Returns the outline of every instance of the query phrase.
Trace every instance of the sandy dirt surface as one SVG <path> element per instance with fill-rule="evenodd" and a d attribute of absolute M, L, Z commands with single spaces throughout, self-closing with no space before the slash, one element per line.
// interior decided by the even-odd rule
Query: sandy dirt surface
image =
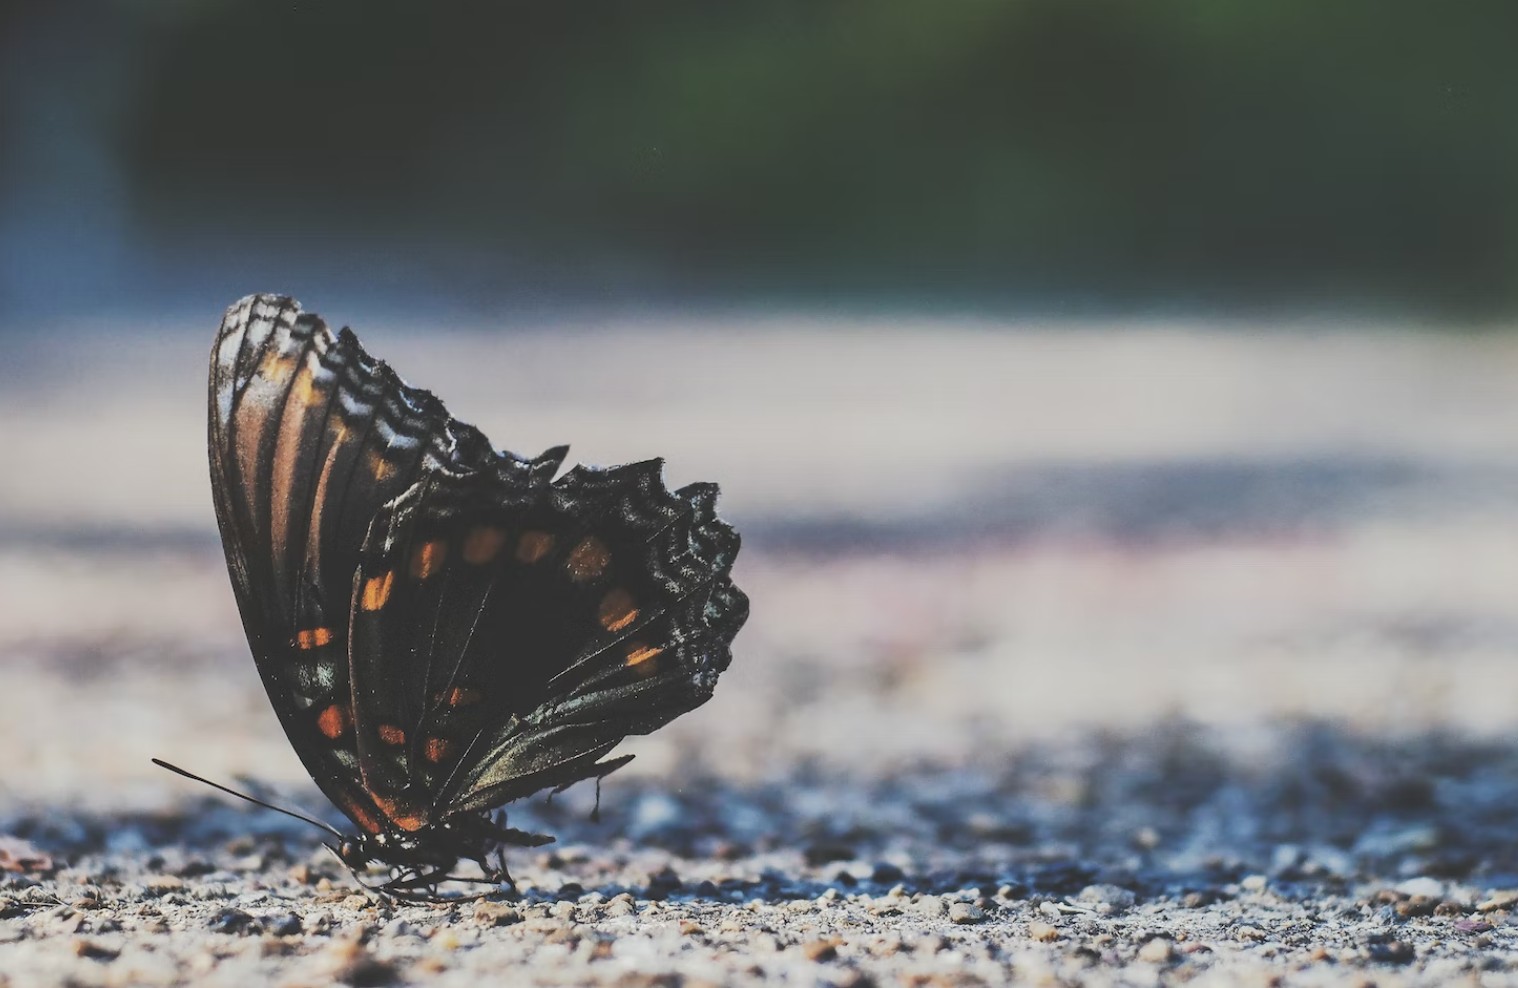
<path fill-rule="evenodd" d="M 597 823 L 591 785 L 511 806 L 512 824 L 558 834 L 558 844 L 511 856 L 519 894 L 438 906 L 392 905 L 364 895 L 305 825 L 238 805 L 152 767 L 154 754 L 342 823 L 309 782 L 280 732 L 246 653 L 215 535 L 204 465 L 204 361 L 215 317 L 200 327 L 64 327 L 8 340 L 0 392 L 0 752 L 0 985 L 536 983 L 574 985 L 1518 984 L 1518 337 L 1318 328 L 687 321 L 532 327 L 513 336 L 382 324 L 363 334 L 370 347 L 502 444 L 524 452 L 569 440 L 573 458 L 606 463 L 664 454 L 672 482 L 715 478 L 746 543 L 736 573 L 754 608 L 714 700 L 654 736 L 627 743 L 638 760 L 604 784 Z"/>

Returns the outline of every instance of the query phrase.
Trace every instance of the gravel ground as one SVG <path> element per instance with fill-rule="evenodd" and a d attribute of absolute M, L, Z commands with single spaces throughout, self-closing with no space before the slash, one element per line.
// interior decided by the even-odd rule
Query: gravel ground
<path fill-rule="evenodd" d="M 1506 337 L 1164 327 L 801 326 L 725 324 L 708 331 L 640 325 L 487 337 L 465 327 L 422 340 L 382 326 L 369 342 L 499 440 L 530 450 L 567 437 L 593 462 L 666 453 L 676 482 L 713 476 L 747 541 L 738 572 L 755 612 L 713 702 L 628 749 L 639 759 L 604 784 L 597 823 L 593 786 L 512 806 L 512 824 L 558 834 L 558 844 L 511 856 L 519 894 L 437 906 L 387 904 L 362 894 L 308 826 L 220 798 L 150 766 L 154 754 L 337 822 L 285 744 L 247 658 L 214 537 L 201 450 L 204 327 L 161 327 L 126 346 L 100 328 L 17 339 L 0 378 L 0 436 L 21 468 L 0 480 L 0 985 L 527 983 L 589 985 L 1518 984 L 1518 745 L 1511 699 L 1518 691 L 1518 441 L 1518 340 Z M 480 379 L 480 366 L 513 367 L 509 389 Z"/>

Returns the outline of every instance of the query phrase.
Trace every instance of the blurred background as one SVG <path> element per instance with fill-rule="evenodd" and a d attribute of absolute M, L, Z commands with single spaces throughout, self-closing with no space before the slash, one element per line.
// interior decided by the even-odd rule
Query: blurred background
<path fill-rule="evenodd" d="M 0 310 L 9 316 L 65 311 L 202 311 L 263 282 L 374 306 L 497 312 L 539 304 L 803 305 L 1027 313 L 1250 312 L 1503 317 L 1517 301 L 1518 77 L 1508 44 L 1518 24 L 1512 5 L 1482 1 L 1436 11 L 1422 4 L 1173 2 L 1154 5 L 1049 0 L 867 3 L 432 4 L 355 0 L 303 3 L 5 0 L 0 14 Z"/>
<path fill-rule="evenodd" d="M 0 780 L 0 801 L 160 801 L 182 790 L 145 759 L 193 755 L 197 770 L 306 785 L 262 697 L 234 612 L 211 514 L 203 446 L 205 355 L 221 311 L 252 290 L 293 293 L 511 449 L 528 453 L 565 440 L 588 463 L 666 456 L 672 482 L 715 479 L 746 543 L 738 574 L 755 607 L 717 699 L 636 748 L 645 775 L 700 762 L 725 775 L 784 776 L 801 763 L 889 775 L 912 765 L 1002 764 L 1021 744 L 1200 725 L 1256 759 L 1308 721 L 1360 736 L 1512 732 L 1518 572 L 1518 126 L 1513 4 L 957 2 L 590 3 L 0 2 L 0 503 L 0 735 L 19 772 Z"/>

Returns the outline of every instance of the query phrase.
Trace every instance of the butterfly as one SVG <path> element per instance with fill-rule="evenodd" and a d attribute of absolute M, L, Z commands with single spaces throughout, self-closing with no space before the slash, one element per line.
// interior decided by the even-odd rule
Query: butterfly
<path fill-rule="evenodd" d="M 500 806 L 524 796 L 606 776 L 633 756 L 607 757 L 626 736 L 647 734 L 709 699 L 749 609 L 730 577 L 740 537 L 714 513 L 718 487 L 704 482 L 669 491 L 658 459 L 607 468 L 577 466 L 560 474 L 567 446 L 529 458 L 494 449 L 478 429 L 453 419 L 433 394 L 408 386 L 386 364 L 371 357 L 347 327 L 337 333 L 289 297 L 263 294 L 246 297 L 227 310 L 210 356 L 209 457 L 215 508 L 231 581 L 258 672 L 286 735 L 315 783 L 357 828 L 333 849 L 355 873 L 372 862 L 392 867 L 390 880 L 374 888 L 401 897 L 431 898 L 463 859 L 478 862 L 488 883 L 509 882 L 503 848 L 544 844 L 553 838 L 506 827 Z"/>

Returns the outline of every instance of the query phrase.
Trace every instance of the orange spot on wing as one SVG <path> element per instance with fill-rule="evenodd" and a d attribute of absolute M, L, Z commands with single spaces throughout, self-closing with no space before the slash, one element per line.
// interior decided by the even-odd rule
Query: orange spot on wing
<path fill-rule="evenodd" d="M 294 355 L 283 353 L 276 347 L 271 347 L 259 365 L 259 375 L 268 379 L 279 379 L 289 372 L 290 366 L 294 360 Z"/>
<path fill-rule="evenodd" d="M 515 553 L 516 559 L 523 563 L 530 564 L 535 563 L 547 555 L 552 549 L 554 542 L 554 536 L 541 531 L 527 531 L 520 536 Z"/>
<path fill-rule="evenodd" d="M 613 632 L 619 631 L 631 624 L 638 617 L 638 610 L 634 605 L 632 597 L 624 589 L 618 588 L 607 593 L 601 602 L 598 614 L 599 621 L 606 630 Z"/>
<path fill-rule="evenodd" d="M 384 607 L 389 598 L 394 578 L 394 572 L 390 571 L 381 575 L 368 578 L 364 583 L 361 599 L 361 608 L 366 611 L 375 611 Z"/>
<path fill-rule="evenodd" d="M 492 526 L 478 526 L 470 531 L 463 542 L 462 557 L 468 563 L 474 565 L 482 565 L 494 559 L 506 541 L 506 533 L 499 528 Z"/>
<path fill-rule="evenodd" d="M 374 794 L 374 802 L 396 826 L 403 830 L 410 831 L 416 831 L 427 825 L 427 816 L 413 805 L 400 803 Z"/>
<path fill-rule="evenodd" d="M 301 370 L 292 387 L 291 400 L 303 407 L 309 408 L 315 405 L 321 400 L 321 396 L 315 384 L 314 378 L 308 368 Z"/>
<path fill-rule="evenodd" d="M 384 458 L 383 454 L 378 449 L 370 451 L 368 463 L 371 474 L 376 481 L 383 481 L 389 478 L 395 471 L 395 466 Z"/>
<path fill-rule="evenodd" d="M 378 834 L 383 830 L 382 825 L 363 803 L 352 797 L 340 797 L 338 803 L 339 807 L 364 830 L 369 833 Z"/>
<path fill-rule="evenodd" d="M 460 707 L 472 705 L 482 699 L 482 691 L 474 688 L 464 687 L 453 687 L 446 695 L 445 699 L 450 707 Z"/>
<path fill-rule="evenodd" d="M 410 575 L 417 580 L 426 580 L 440 568 L 447 555 L 447 544 L 441 540 L 431 540 L 417 547 L 413 552 L 410 563 Z"/>
<path fill-rule="evenodd" d="M 339 704 L 332 704 L 322 710 L 317 717 L 317 725 L 322 734 L 332 740 L 336 740 L 346 734 L 351 727 L 352 719 L 351 714 L 347 707 Z"/>
<path fill-rule="evenodd" d="M 665 650 L 660 647 L 655 647 L 635 642 L 628 645 L 625 663 L 629 667 L 637 667 L 654 659 Z"/>
<path fill-rule="evenodd" d="M 423 751 L 425 759 L 435 764 L 440 763 L 449 757 L 452 752 L 454 745 L 450 740 L 440 737 L 431 737 L 426 740 Z"/>
<path fill-rule="evenodd" d="M 565 567 L 571 579 L 576 582 L 585 582 L 600 576 L 610 561 L 610 552 L 603 542 L 593 536 L 587 536 L 572 549 L 565 560 Z"/>
<path fill-rule="evenodd" d="M 333 630 L 324 626 L 315 628 L 302 630 L 297 633 L 296 640 L 297 647 L 303 650 L 308 650 L 329 644 L 333 638 Z"/>
<path fill-rule="evenodd" d="M 405 744 L 406 738 L 405 732 L 397 726 L 386 724 L 380 724 L 377 729 L 377 733 L 381 741 L 387 744 L 397 746 Z"/>

